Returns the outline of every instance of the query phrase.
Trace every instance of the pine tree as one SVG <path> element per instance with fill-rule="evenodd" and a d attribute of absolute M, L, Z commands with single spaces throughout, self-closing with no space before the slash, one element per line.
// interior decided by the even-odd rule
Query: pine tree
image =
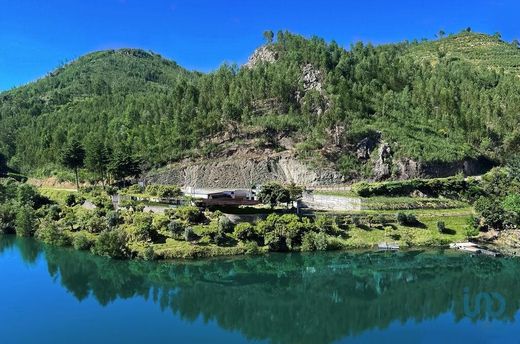
<path fill-rule="evenodd" d="M 71 169 L 75 172 L 76 184 L 78 190 L 79 188 L 79 181 L 78 170 L 84 166 L 85 155 L 85 151 L 82 145 L 77 139 L 73 139 L 70 143 L 66 145 L 62 152 L 60 159 L 61 164 L 65 167 Z"/>

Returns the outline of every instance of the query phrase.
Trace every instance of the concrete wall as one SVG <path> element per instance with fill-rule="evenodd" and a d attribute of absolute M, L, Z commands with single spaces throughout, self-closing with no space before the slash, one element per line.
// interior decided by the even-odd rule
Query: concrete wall
<path fill-rule="evenodd" d="M 304 193 L 301 202 L 301 206 L 305 208 L 309 208 L 314 210 L 335 211 L 358 211 L 362 209 L 362 202 L 360 198 L 346 197 L 338 196 L 324 195 L 309 193 Z"/>

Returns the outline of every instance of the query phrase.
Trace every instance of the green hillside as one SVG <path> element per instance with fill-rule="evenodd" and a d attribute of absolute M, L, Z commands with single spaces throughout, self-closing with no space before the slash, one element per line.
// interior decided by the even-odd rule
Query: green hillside
<path fill-rule="evenodd" d="M 520 71 L 519 49 L 517 45 L 502 41 L 499 36 L 492 36 L 478 33 L 466 32 L 462 32 L 436 41 L 424 42 L 410 49 L 410 53 L 414 58 L 432 61 L 438 63 L 440 58 L 459 59 L 482 67 L 500 69 L 519 75 Z"/>
<path fill-rule="evenodd" d="M 140 158 L 144 169 L 152 169 L 186 157 L 205 158 L 218 156 L 225 147 L 210 139 L 228 136 L 238 146 L 253 135 L 257 139 L 255 149 L 284 150 L 279 144 L 280 137 L 291 137 L 296 144 L 294 154 L 312 164 L 331 164 L 350 178 L 372 178 L 377 164 L 375 155 L 360 157 L 358 148 L 363 139 L 372 139 L 390 146 L 391 175 L 397 178 L 396 163 L 404 159 L 436 164 L 448 164 L 470 158 L 485 157 L 500 163 L 520 148 L 520 82 L 515 72 L 520 64 L 520 50 L 492 36 L 469 33 L 454 35 L 438 41 L 375 46 L 358 43 L 347 49 L 315 37 L 310 39 L 280 31 L 276 39 L 266 47 L 272 54 L 274 62 L 257 62 L 251 67 L 223 66 L 209 74 L 190 72 L 155 54 L 133 49 L 92 53 L 58 69 L 41 80 L 0 94 L 0 153 L 5 156 L 10 166 L 26 173 L 46 173 L 59 167 L 59 157 L 64 145 L 75 138 L 83 143 L 94 142 L 102 144 L 109 152 L 126 151 Z"/>

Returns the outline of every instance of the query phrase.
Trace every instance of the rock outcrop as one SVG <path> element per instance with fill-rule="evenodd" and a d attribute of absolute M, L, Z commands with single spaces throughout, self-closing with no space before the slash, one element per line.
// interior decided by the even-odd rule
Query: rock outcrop
<path fill-rule="evenodd" d="M 489 160 L 480 156 L 480 158 L 470 158 L 449 163 L 443 162 L 435 162 L 425 163 L 416 161 L 412 159 L 401 159 L 396 163 L 397 167 L 397 177 L 401 179 L 428 178 L 435 178 L 452 176 L 461 173 L 466 176 L 480 175 L 490 170 L 495 165 Z"/>
<path fill-rule="evenodd" d="M 312 90 L 317 91 L 321 93 L 323 90 L 323 80 L 324 80 L 322 72 L 314 67 L 312 64 L 307 64 L 302 67 L 302 75 L 301 80 L 303 84 L 304 91 L 308 91 Z"/>
<path fill-rule="evenodd" d="M 173 184 L 185 187 L 212 188 L 227 188 L 248 187 L 271 181 L 278 181 L 282 183 L 295 183 L 299 185 L 311 186 L 335 184 L 344 182 L 340 173 L 332 169 L 317 169 L 311 168 L 295 158 L 286 154 L 267 156 L 263 158 L 253 158 L 232 156 L 224 159 L 216 159 L 190 163 L 186 162 L 177 164 L 158 172 L 145 176 L 145 180 L 150 183 L 165 184 Z"/>
<path fill-rule="evenodd" d="M 254 53 L 249 57 L 248 62 L 243 65 L 247 68 L 252 68 L 261 63 L 271 63 L 275 62 L 278 58 L 278 54 L 269 46 L 262 46 L 254 51 Z"/>
<path fill-rule="evenodd" d="M 377 159 L 375 163 L 374 170 L 375 180 L 383 180 L 389 178 L 391 175 L 391 163 L 392 165 L 391 154 L 392 154 L 390 146 L 386 143 L 382 143 L 379 147 L 378 152 Z"/>

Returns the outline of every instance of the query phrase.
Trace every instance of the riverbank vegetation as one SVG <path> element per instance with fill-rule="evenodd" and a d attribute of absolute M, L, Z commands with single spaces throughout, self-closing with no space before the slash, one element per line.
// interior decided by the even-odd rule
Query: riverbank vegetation
<path fill-rule="evenodd" d="M 318 213 L 301 216 L 289 212 L 284 207 L 270 210 L 270 214 L 252 223 L 245 222 L 233 224 L 222 211 L 209 211 L 188 205 L 171 208 L 160 214 L 143 212 L 144 206 L 132 201 L 115 211 L 108 193 L 101 188 L 91 188 L 80 192 L 64 191 L 50 192 L 44 189 L 49 198 L 42 195 L 32 186 L 9 179 L 3 179 L 0 185 L 0 233 L 33 236 L 48 244 L 62 246 L 71 246 L 79 250 L 89 250 L 95 254 L 117 258 L 164 259 L 204 257 L 271 252 L 334 250 L 352 248 L 370 248 L 382 241 L 397 242 L 404 246 L 437 246 L 463 239 L 475 233 L 468 231 L 468 209 L 458 213 L 445 213 L 434 211 L 407 211 L 405 216 L 413 221 L 401 221 L 402 214 L 366 212 L 347 214 Z M 153 187 L 169 195 L 170 191 L 176 193 L 176 187 Z M 441 233 L 438 229 L 438 221 L 443 221 L 449 230 Z M 151 188 L 148 192 L 157 192 Z"/>

